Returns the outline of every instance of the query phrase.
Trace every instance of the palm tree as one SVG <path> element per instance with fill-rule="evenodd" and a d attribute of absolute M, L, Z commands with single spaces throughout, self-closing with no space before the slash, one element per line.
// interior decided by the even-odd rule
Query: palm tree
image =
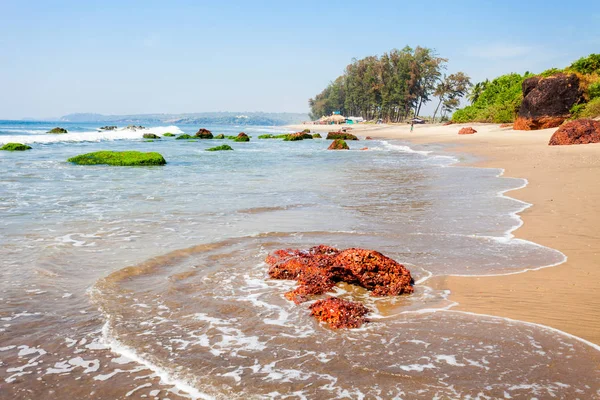
<path fill-rule="evenodd" d="M 486 88 L 489 82 L 490 81 L 486 79 L 486 81 L 475 84 L 469 93 L 468 98 L 471 104 L 472 104 L 477 101 L 483 92 Z"/>

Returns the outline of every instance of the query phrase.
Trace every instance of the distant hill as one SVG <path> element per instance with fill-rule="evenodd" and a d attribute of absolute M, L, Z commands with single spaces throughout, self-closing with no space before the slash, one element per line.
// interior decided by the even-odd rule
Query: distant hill
<path fill-rule="evenodd" d="M 95 122 L 104 123 L 111 122 L 116 123 L 139 124 L 161 123 L 168 124 L 195 124 L 218 125 L 255 125 L 272 126 L 294 124 L 309 120 L 309 115 L 300 113 L 277 113 L 255 112 L 208 112 L 204 113 L 168 114 L 147 114 L 125 115 L 106 115 L 90 113 L 79 113 L 66 115 L 60 118 L 60 121 L 69 122 Z"/>

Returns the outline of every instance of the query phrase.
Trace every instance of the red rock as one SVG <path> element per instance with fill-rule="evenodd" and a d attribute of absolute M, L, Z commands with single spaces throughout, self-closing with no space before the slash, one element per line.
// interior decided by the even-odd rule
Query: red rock
<path fill-rule="evenodd" d="M 345 141 L 341 139 L 335 139 L 328 148 L 328 150 L 349 150 L 349 147 Z"/>
<path fill-rule="evenodd" d="M 345 300 L 333 297 L 322 300 L 319 300 L 309 307 L 312 316 L 316 317 L 319 321 L 328 323 L 330 327 L 334 329 L 347 328 L 357 328 L 369 321 L 365 316 L 369 313 L 369 309 L 360 303 Z"/>
<path fill-rule="evenodd" d="M 549 145 L 564 145 L 579 144 L 600 143 L 600 121 L 588 119 L 579 119 L 581 120 L 570 121 L 561 126 L 552 136 L 549 142 Z"/>
<path fill-rule="evenodd" d="M 368 147 L 364 147 L 364 148 L 359 149 L 363 151 L 365 150 L 368 150 Z"/>
<path fill-rule="evenodd" d="M 477 131 L 471 127 L 467 127 L 460 129 L 461 130 L 457 133 L 461 135 L 468 134 L 472 134 L 477 133 Z"/>
<path fill-rule="evenodd" d="M 538 77 L 534 77 L 524 80 L 522 86 L 523 96 L 523 100 L 520 106 L 517 119 L 514 125 L 514 130 L 536 130 L 556 127 L 561 125 L 566 119 L 570 117 L 570 109 L 583 100 L 583 92 L 580 87 L 580 81 L 577 75 L 573 74 L 568 74 L 559 73 L 545 78 Z"/>
<path fill-rule="evenodd" d="M 195 135 L 197 137 L 203 139 L 212 139 L 213 137 L 212 132 L 204 128 L 200 128 Z"/>
<path fill-rule="evenodd" d="M 369 136 L 368 136 L 364 139 L 367 140 L 373 140 L 373 138 Z"/>
<path fill-rule="evenodd" d="M 448 126 L 454 124 L 454 122 L 452 121 L 448 121 L 444 123 L 443 126 Z"/>
<path fill-rule="evenodd" d="M 403 294 L 409 294 L 413 292 L 413 281 L 409 270 L 402 265 L 378 252 L 371 250 L 352 248 L 343 251 L 330 247 L 321 245 L 310 249 L 306 251 L 289 249 L 285 250 L 279 250 L 267 256 L 266 262 L 270 267 L 268 273 L 272 279 L 289 279 L 296 280 L 300 285 L 291 292 L 286 293 L 286 298 L 298 304 L 308 300 L 308 296 L 326 293 L 338 282 L 344 282 L 361 286 L 371 291 L 373 296 L 393 296 Z"/>

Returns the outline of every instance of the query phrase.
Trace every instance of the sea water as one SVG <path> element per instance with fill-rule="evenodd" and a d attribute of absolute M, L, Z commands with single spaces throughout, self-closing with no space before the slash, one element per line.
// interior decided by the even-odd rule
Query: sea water
<path fill-rule="evenodd" d="M 548 328 L 505 319 L 454 312 L 447 291 L 429 289 L 427 282 L 432 276 L 505 274 L 560 264 L 565 258 L 561 252 L 513 237 L 511 232 L 521 224 L 518 213 L 530 205 L 508 197 L 503 193 L 526 184 L 525 180 L 501 177 L 502 170 L 455 166 L 457 158 L 433 146 L 413 148 L 402 142 L 387 140 L 349 142 L 351 151 L 326 151 L 330 141 L 319 139 L 290 142 L 257 139 L 259 134 L 287 132 L 281 127 L 205 126 L 216 134 L 235 135 L 242 130 L 252 137 L 249 143 L 214 140 L 189 141 L 166 138 L 146 143 L 142 133 L 195 133 L 199 126 L 159 126 L 150 122 L 145 130 L 98 131 L 99 124 L 61 123 L 70 132 L 59 136 L 45 133 L 57 123 L 0 121 L 0 142 L 29 143 L 34 149 L 24 152 L 0 152 L 0 253 L 2 278 L 0 282 L 0 398 L 124 398 L 128 397 L 167 398 L 493 398 L 592 398 L 599 395 L 599 350 L 590 344 Z M 269 280 L 263 260 L 269 252 L 279 248 L 307 248 L 318 244 L 375 249 L 408 266 L 417 282 L 415 295 L 376 299 L 361 289 L 341 283 L 331 294 L 364 302 L 371 310 L 370 323 L 360 329 L 333 331 L 311 319 L 306 303 L 297 307 L 282 296 L 295 282 Z M 71 156 L 99 150 L 158 151 L 168 162 L 160 167 L 77 166 L 65 161 Z M 229 143 L 235 151 L 207 152 L 208 147 Z"/>

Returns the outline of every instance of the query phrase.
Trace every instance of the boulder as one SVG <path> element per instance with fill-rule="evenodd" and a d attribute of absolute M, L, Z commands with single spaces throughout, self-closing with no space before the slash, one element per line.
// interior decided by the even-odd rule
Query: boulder
<path fill-rule="evenodd" d="M 157 135 L 152 133 L 145 133 L 147 134 L 143 134 L 143 138 L 150 139 L 160 139 L 160 136 Z"/>
<path fill-rule="evenodd" d="M 312 138 L 315 139 L 320 139 L 323 137 L 318 133 L 314 133 L 316 134 L 312 134 Z"/>
<path fill-rule="evenodd" d="M 370 321 L 365 316 L 369 313 L 369 309 L 360 303 L 345 300 L 334 297 L 331 297 L 317 301 L 308 308 L 311 310 L 311 315 L 315 317 L 319 321 L 327 323 L 332 329 L 349 328 L 357 328 Z"/>
<path fill-rule="evenodd" d="M 213 135 L 212 132 L 206 129 L 202 128 L 201 128 L 196 132 L 195 137 L 202 139 L 213 139 Z"/>
<path fill-rule="evenodd" d="M 567 74 L 559 73 L 545 78 L 537 77 L 533 77 L 525 80 L 522 85 L 523 99 L 516 119 L 514 125 L 514 130 L 534 130 L 551 128 L 559 126 L 570 116 L 570 111 L 573 106 L 583 101 L 583 94 L 578 76 L 574 74 Z"/>
<path fill-rule="evenodd" d="M 561 126 L 552 136 L 549 142 L 549 145 L 564 145 L 579 144 L 600 143 L 600 121 L 589 119 L 579 119 L 581 120 L 570 121 Z"/>
<path fill-rule="evenodd" d="M 56 127 L 47 132 L 47 133 L 54 134 L 65 134 L 69 132 L 65 129 L 60 127 Z"/>
<path fill-rule="evenodd" d="M 216 139 L 225 139 L 225 135 L 224 134 L 220 134 L 218 135 L 217 135 L 213 138 Z"/>
<path fill-rule="evenodd" d="M 367 140 L 373 140 L 373 138 L 369 136 L 368 136 L 364 139 Z"/>
<path fill-rule="evenodd" d="M 348 140 L 358 140 L 358 138 L 354 135 L 349 133 L 343 132 L 337 131 L 339 132 L 329 132 L 326 138 L 326 139 L 333 140 L 339 139 Z"/>
<path fill-rule="evenodd" d="M 310 129 L 305 129 L 301 132 L 303 133 L 310 134 L 311 133 Z"/>
<path fill-rule="evenodd" d="M 349 150 L 349 147 L 345 141 L 341 139 L 335 139 L 328 148 L 328 150 Z"/>
<path fill-rule="evenodd" d="M 347 249 L 342 251 L 332 247 L 321 245 L 310 248 L 308 251 L 287 249 L 277 251 L 267 256 L 266 262 L 270 267 L 268 273 L 272 279 L 292 279 L 298 282 L 299 286 L 291 292 L 286 293 L 285 297 L 297 304 L 307 301 L 310 295 L 317 295 L 326 293 L 339 281 L 360 286 L 370 290 L 373 296 L 393 296 L 413 293 L 413 281 L 409 270 L 402 265 L 376 251 L 356 248 Z"/>
<path fill-rule="evenodd" d="M 226 144 L 223 144 L 223 145 L 210 148 L 206 149 L 206 151 L 226 151 L 233 150 L 233 148 Z"/>
<path fill-rule="evenodd" d="M 116 166 L 144 166 L 163 165 L 167 163 L 161 154 L 154 152 L 143 153 L 138 151 L 124 151 L 120 152 L 110 151 L 99 151 L 97 152 L 89 153 L 70 158 L 66 161 L 81 165 L 95 165 L 102 164 Z"/>
<path fill-rule="evenodd" d="M 250 140 L 250 138 L 244 132 L 240 132 L 235 138 L 234 141 L 237 142 L 249 142 Z"/>
<path fill-rule="evenodd" d="M 7 143 L 0 148 L 0 150 L 7 151 L 23 151 L 31 149 L 31 147 L 30 146 L 19 143 Z"/>
<path fill-rule="evenodd" d="M 458 133 L 459 135 L 472 134 L 477 133 L 477 131 L 471 127 L 467 127 L 460 129 Z"/>
<path fill-rule="evenodd" d="M 195 137 L 188 134 L 183 134 L 178 136 L 177 135 L 176 140 L 191 139 L 195 139 L 193 138 Z"/>

